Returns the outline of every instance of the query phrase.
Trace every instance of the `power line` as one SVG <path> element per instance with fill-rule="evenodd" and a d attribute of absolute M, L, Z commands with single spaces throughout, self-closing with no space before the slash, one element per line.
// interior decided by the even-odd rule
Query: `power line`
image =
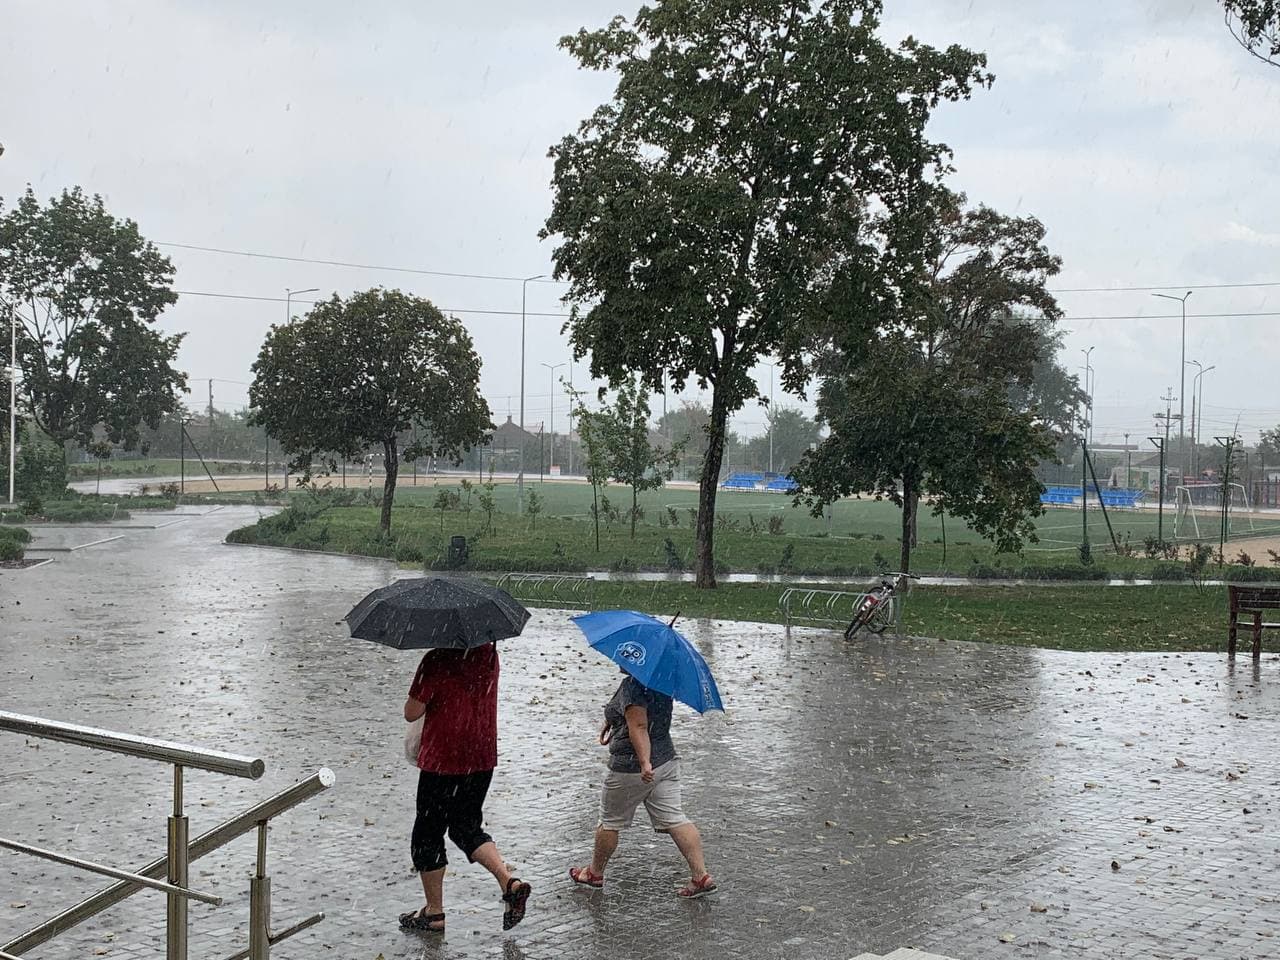
<path fill-rule="evenodd" d="M 1211 284 L 1181 284 L 1158 286 L 1129 286 L 1107 287 L 1073 288 L 1049 288 L 1049 292 L 1056 293 L 1102 293 L 1125 292 L 1149 292 L 1167 290 L 1194 290 L 1251 288 L 1280 286 L 1280 281 L 1266 282 L 1227 283 Z"/>
<path fill-rule="evenodd" d="M 165 247 L 249 258 L 312 264 L 440 277 L 513 282 L 523 282 L 525 278 L 509 276 L 444 271 L 323 259 L 269 254 L 173 242 L 156 241 L 155 245 Z M 531 282 L 563 284 L 565 282 L 544 278 L 540 278 Z"/>
<path fill-rule="evenodd" d="M 250 295 L 188 290 L 174 290 L 178 295 L 274 303 L 288 302 L 313 305 L 323 301 L 255 295 Z M 1133 314 L 1125 315 L 1063 316 L 1061 323 L 1113 320 L 1181 320 L 1181 314 Z M 1280 311 L 1260 311 L 1254 312 L 1200 313 L 1187 315 L 1187 319 L 1210 319 L 1268 317 L 1280 316 Z M 522 311 L 470 308 L 451 308 L 441 307 L 442 312 L 464 314 L 507 316 L 520 316 Z M 524 316 L 532 317 L 568 318 L 569 314 L 561 312 L 524 311 Z"/>
<path fill-rule="evenodd" d="M 287 298 L 187 290 L 174 290 L 173 292 L 182 296 L 188 296 L 275 303 L 286 302 L 300 304 L 316 304 L 324 301 L 302 299 L 297 297 Z M 522 316 L 521 311 L 468 308 L 447 308 L 441 307 L 441 311 L 445 313 L 514 316 Z M 568 313 L 525 311 L 523 315 L 527 317 L 544 317 L 567 318 Z"/>

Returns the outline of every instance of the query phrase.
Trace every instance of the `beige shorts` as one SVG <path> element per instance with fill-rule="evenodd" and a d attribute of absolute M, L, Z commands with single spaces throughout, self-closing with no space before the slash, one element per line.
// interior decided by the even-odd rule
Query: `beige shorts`
<path fill-rule="evenodd" d="M 674 759 L 654 769 L 654 781 L 645 784 L 640 773 L 607 772 L 602 794 L 600 824 L 604 829 L 620 830 L 631 826 L 637 807 L 643 803 L 656 832 L 666 832 L 690 821 L 683 813 L 678 759 Z"/>

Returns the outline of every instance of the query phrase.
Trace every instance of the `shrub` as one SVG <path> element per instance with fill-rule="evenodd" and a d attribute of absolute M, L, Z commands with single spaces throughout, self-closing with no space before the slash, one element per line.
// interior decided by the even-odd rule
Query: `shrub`
<path fill-rule="evenodd" d="M 13 510 L 0 513 L 0 524 L 19 524 L 25 522 L 27 518 L 25 514 L 22 510 Z"/>
<path fill-rule="evenodd" d="M 784 547 L 777 565 L 777 570 L 781 573 L 787 573 L 791 572 L 794 566 L 794 557 L 795 547 L 794 543 L 789 542 Z"/>
<path fill-rule="evenodd" d="M 1188 580 L 1188 570 L 1185 564 L 1166 562 L 1155 563 L 1151 570 L 1150 577 L 1154 581 L 1169 581 L 1174 582 Z"/>
<path fill-rule="evenodd" d="M 23 560 L 25 555 L 24 545 L 16 539 L 7 538 L 0 538 L 0 562 L 15 562 Z"/>
<path fill-rule="evenodd" d="M 887 559 L 877 550 L 874 554 L 872 559 L 872 563 L 878 573 L 883 574 L 889 570 L 889 564 Z"/>
<path fill-rule="evenodd" d="M 396 545 L 394 556 L 397 562 L 419 564 L 423 563 L 425 559 L 423 551 L 418 544 L 401 542 Z"/>
<path fill-rule="evenodd" d="M 869 539 L 873 541 L 884 541 L 886 538 L 884 534 L 874 533 L 870 535 Z"/>
<path fill-rule="evenodd" d="M 43 514 L 44 506 L 43 499 L 37 494 L 30 494 L 22 505 L 23 513 L 32 516 L 39 516 Z"/>
<path fill-rule="evenodd" d="M 1233 561 L 1234 564 L 1244 567 L 1251 567 L 1255 566 L 1255 562 L 1249 554 L 1243 550 L 1241 550 Z"/>
<path fill-rule="evenodd" d="M 670 572 L 683 572 L 685 565 L 683 558 L 671 538 L 664 539 L 664 548 L 666 569 Z"/>
<path fill-rule="evenodd" d="M 673 528 L 679 528 L 679 515 L 676 509 L 670 506 L 665 507 L 668 523 Z"/>
<path fill-rule="evenodd" d="M 610 565 L 610 572 L 630 573 L 636 572 L 638 568 L 636 562 L 629 557 L 624 555 L 613 560 Z"/>
<path fill-rule="evenodd" d="M 1268 548 L 1267 552 L 1269 556 L 1271 563 L 1274 564 L 1280 565 L 1280 552 Z"/>
<path fill-rule="evenodd" d="M 30 531 L 23 527 L 12 525 L 0 526 L 0 540 L 5 539 L 10 539 L 22 544 L 30 543 L 32 538 Z"/>
<path fill-rule="evenodd" d="M 752 513 L 749 513 L 747 520 L 747 532 L 753 537 L 758 535 L 760 530 L 759 526 Z"/>
<path fill-rule="evenodd" d="M 737 519 L 727 514 L 720 514 L 716 516 L 715 525 L 717 529 L 722 532 L 730 532 L 738 530 L 740 524 Z"/>
<path fill-rule="evenodd" d="M 782 535 L 784 531 L 785 519 L 783 515 L 779 514 L 775 514 L 770 516 L 767 522 L 767 529 L 769 534 L 775 536 Z"/>
<path fill-rule="evenodd" d="M 168 498 L 175 499 L 180 496 L 181 492 L 180 484 L 171 482 L 169 483 L 161 484 L 158 488 L 160 495 Z"/>
<path fill-rule="evenodd" d="M 1093 561 L 1091 543 L 1087 540 L 1083 540 L 1078 548 L 1078 552 L 1080 563 L 1085 566 L 1091 565 Z"/>

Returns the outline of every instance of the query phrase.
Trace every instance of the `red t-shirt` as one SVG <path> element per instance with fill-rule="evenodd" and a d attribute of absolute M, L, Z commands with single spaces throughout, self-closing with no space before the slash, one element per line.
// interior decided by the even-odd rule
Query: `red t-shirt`
<path fill-rule="evenodd" d="M 495 645 L 491 643 L 468 651 L 430 650 L 423 658 L 409 691 L 409 697 L 426 704 L 422 741 L 418 762 L 419 768 L 433 773 L 459 775 L 494 770 L 497 764 L 497 693 L 499 674 L 499 661 Z"/>

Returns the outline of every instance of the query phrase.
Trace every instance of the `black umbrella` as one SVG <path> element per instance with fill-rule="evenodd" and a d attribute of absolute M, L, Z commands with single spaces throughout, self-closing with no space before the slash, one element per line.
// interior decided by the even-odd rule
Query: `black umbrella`
<path fill-rule="evenodd" d="M 519 635 L 530 617 L 529 612 L 506 592 L 496 587 L 476 580 L 458 577 L 433 576 L 424 578 L 404 579 L 370 593 L 346 615 L 352 637 L 377 642 L 399 649 L 471 649 L 494 641 Z"/>

